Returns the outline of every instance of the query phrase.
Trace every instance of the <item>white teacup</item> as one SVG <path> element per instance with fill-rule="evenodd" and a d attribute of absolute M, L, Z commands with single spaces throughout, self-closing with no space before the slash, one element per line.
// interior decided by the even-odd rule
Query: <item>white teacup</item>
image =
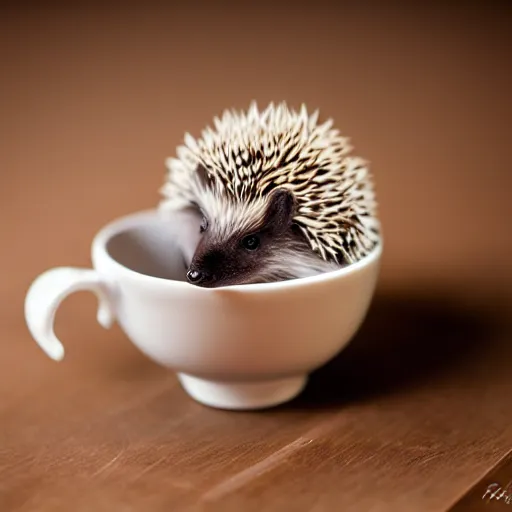
<path fill-rule="evenodd" d="M 64 348 L 53 332 L 54 315 L 62 300 L 73 292 L 86 289 L 96 293 L 99 299 L 98 322 L 107 329 L 116 320 L 130 340 L 150 359 L 175 371 L 186 392 L 197 401 L 209 406 L 227 409 L 255 409 L 269 407 L 291 400 L 303 390 L 309 374 L 330 360 L 347 345 L 362 324 L 372 299 L 378 276 L 382 244 L 360 261 L 339 270 L 312 277 L 273 283 L 241 285 L 210 289 L 198 287 L 186 282 L 184 259 L 168 226 L 169 220 L 163 221 L 155 209 L 128 215 L 105 226 L 95 237 L 92 246 L 93 270 L 62 267 L 46 271 L 33 282 L 26 296 L 25 315 L 31 334 L 48 356 L 55 360 L 62 360 Z"/>

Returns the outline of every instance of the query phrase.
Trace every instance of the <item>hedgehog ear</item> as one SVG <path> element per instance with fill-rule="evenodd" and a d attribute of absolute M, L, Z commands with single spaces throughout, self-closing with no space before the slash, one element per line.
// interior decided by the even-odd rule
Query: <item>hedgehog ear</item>
<path fill-rule="evenodd" d="M 200 184 L 205 188 L 209 188 L 211 185 L 211 179 L 209 175 L 208 174 L 207 170 L 201 162 L 197 166 L 196 171 L 196 175 Z"/>
<path fill-rule="evenodd" d="M 295 198 L 292 192 L 285 189 L 279 188 L 271 192 L 269 201 L 269 205 L 267 209 L 266 220 L 273 228 L 281 231 L 285 231 L 291 226 L 295 210 L 296 203 Z"/>

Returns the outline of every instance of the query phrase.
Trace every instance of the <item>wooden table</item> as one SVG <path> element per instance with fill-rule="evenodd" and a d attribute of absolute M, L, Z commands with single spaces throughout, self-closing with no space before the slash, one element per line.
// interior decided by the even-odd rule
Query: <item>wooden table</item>
<path fill-rule="evenodd" d="M 481 500 L 489 483 L 510 484 L 512 465 L 507 456 L 512 446 L 511 206 L 510 135 L 511 102 L 509 13 L 496 8 L 381 10 L 376 6 L 328 7 L 317 4 L 308 8 L 241 11 L 204 6 L 163 8 L 50 7 L 5 9 L 0 22 L 0 50 L 4 76 L 0 85 L 0 247 L 0 511 L 196 511 L 378 511 L 507 510 L 504 500 Z M 283 97 L 295 105 L 303 101 L 333 117 L 372 164 L 376 177 L 385 233 L 385 252 L 378 292 L 362 330 L 340 356 L 315 374 L 303 395 L 288 405 L 264 412 L 234 413 L 205 408 L 187 397 L 172 374 L 148 361 L 128 342 L 117 326 L 106 332 L 95 323 L 96 298 L 78 293 L 65 301 L 56 318 L 56 334 L 66 342 L 67 354 L 62 364 L 48 360 L 31 339 L 23 319 L 23 298 L 30 283 L 41 271 L 57 265 L 90 266 L 89 245 L 96 231 L 113 217 L 155 205 L 164 173 L 163 162 L 188 130 L 195 133 L 225 106 L 244 107 L 255 96 L 261 105 Z"/>

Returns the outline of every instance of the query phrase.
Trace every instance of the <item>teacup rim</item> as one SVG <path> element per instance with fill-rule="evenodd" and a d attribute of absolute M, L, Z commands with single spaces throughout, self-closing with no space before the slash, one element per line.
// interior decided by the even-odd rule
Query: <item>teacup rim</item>
<path fill-rule="evenodd" d="M 370 265 L 380 258 L 383 250 L 382 233 L 376 245 L 366 256 L 355 262 L 339 269 L 312 276 L 276 282 L 229 285 L 219 288 L 207 288 L 199 287 L 187 282 L 148 275 L 129 268 L 121 263 L 110 254 L 107 247 L 109 240 L 118 234 L 136 225 L 141 221 L 145 219 L 158 217 L 159 210 L 154 208 L 137 211 L 123 215 L 113 219 L 104 225 L 97 233 L 93 239 L 92 246 L 93 260 L 101 254 L 121 273 L 134 279 L 166 286 L 180 287 L 197 290 L 202 293 L 208 293 L 224 291 L 242 291 L 247 292 L 268 291 L 282 289 L 289 289 L 327 282 L 352 274 Z"/>

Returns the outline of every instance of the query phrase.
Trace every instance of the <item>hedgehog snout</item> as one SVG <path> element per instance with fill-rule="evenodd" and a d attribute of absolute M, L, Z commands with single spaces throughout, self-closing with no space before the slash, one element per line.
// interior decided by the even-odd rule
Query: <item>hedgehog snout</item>
<path fill-rule="evenodd" d="M 197 285 L 210 281 L 212 279 L 212 275 L 208 272 L 203 270 L 199 270 L 192 268 L 187 271 L 186 277 L 190 283 Z"/>
<path fill-rule="evenodd" d="M 210 287 L 216 283 L 219 277 L 219 270 L 225 265 L 225 253 L 216 246 L 212 247 L 208 237 L 203 236 L 188 267 L 186 276 L 189 283 L 200 286 L 206 287 Z"/>

